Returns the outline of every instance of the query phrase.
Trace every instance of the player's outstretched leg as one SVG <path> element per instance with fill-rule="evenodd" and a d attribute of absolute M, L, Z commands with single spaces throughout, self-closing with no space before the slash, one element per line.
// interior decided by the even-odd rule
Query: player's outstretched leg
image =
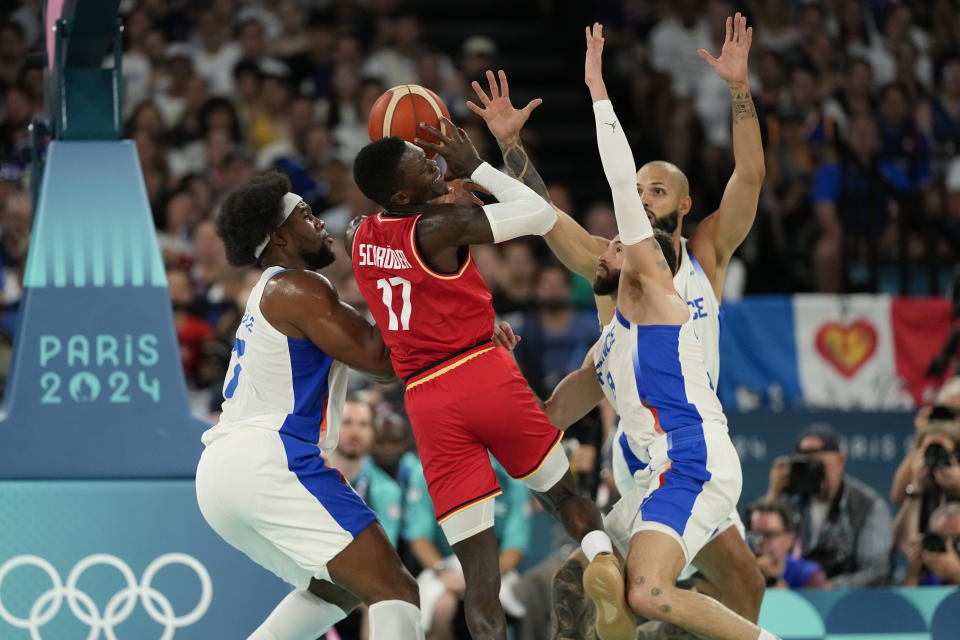
<path fill-rule="evenodd" d="M 678 588 L 674 582 L 685 563 L 684 553 L 678 542 L 670 535 L 659 530 L 645 529 L 636 533 L 631 540 L 627 561 L 627 571 L 629 583 L 628 600 L 631 607 L 637 614 L 647 618 L 669 622 L 680 626 L 699 637 L 715 640 L 776 640 L 774 636 L 712 598 L 702 594 Z"/>
<path fill-rule="evenodd" d="M 369 640 L 425 640 L 419 608 L 419 593 L 416 581 L 403 566 L 380 524 L 375 521 L 359 533 L 350 544 L 327 564 L 327 569 L 334 583 L 352 592 L 369 605 Z"/>

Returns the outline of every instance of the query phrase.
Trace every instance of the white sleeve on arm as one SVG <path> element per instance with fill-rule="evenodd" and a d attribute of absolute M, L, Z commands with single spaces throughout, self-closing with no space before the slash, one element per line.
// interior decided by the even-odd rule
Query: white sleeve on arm
<path fill-rule="evenodd" d="M 635 162 L 628 141 L 609 100 L 601 100 L 593 104 L 596 123 L 598 146 L 604 171 L 611 189 L 614 207 L 621 242 L 630 246 L 654 235 L 637 189 Z"/>
<path fill-rule="evenodd" d="M 526 235 L 542 235 L 550 231 L 558 218 L 552 206 L 523 183 L 508 176 L 484 162 L 471 174 L 471 179 L 487 190 L 498 199 L 499 203 L 482 206 L 492 229 L 494 241 L 498 243 Z"/>

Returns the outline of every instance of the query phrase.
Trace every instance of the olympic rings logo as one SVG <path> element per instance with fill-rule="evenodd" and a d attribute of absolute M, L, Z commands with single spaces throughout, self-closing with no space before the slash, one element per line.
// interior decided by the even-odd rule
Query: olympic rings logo
<path fill-rule="evenodd" d="M 97 640 L 102 632 L 106 640 L 117 640 L 113 628 L 127 619 L 133 611 L 139 599 L 148 615 L 164 628 L 159 640 L 172 640 L 176 629 L 194 624 L 208 611 L 212 598 L 212 581 L 206 568 L 192 556 L 182 553 L 168 553 L 157 558 L 148 565 L 139 583 L 130 567 L 120 559 L 110 554 L 94 554 L 78 562 L 69 573 L 65 585 L 53 565 L 39 556 L 25 555 L 14 557 L 0 566 L 0 588 L 7 576 L 13 569 L 23 566 L 34 566 L 45 572 L 53 585 L 34 602 L 27 618 L 17 617 L 8 612 L 0 600 L 0 618 L 15 627 L 29 630 L 31 640 L 43 640 L 39 630 L 57 615 L 65 598 L 70 610 L 77 619 L 91 628 L 85 640 Z M 158 571 L 171 564 L 182 564 L 193 570 L 199 579 L 201 587 L 200 599 L 194 609 L 185 615 L 177 616 L 165 595 L 150 586 Z M 102 614 L 91 597 L 76 587 L 83 572 L 96 565 L 105 565 L 117 568 L 127 585 L 111 597 Z"/>

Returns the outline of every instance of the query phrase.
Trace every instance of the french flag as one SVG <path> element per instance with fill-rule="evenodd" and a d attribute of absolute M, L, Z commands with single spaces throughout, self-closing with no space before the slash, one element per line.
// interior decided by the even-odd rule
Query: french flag
<path fill-rule="evenodd" d="M 851 295 L 800 294 L 792 296 L 755 296 L 733 304 L 725 303 L 720 343 L 720 377 L 718 393 L 725 407 L 747 410 L 762 407 L 777 409 L 800 406 L 815 408 L 877 410 L 910 409 L 932 401 L 945 376 L 926 377 L 928 366 L 940 353 L 950 333 L 950 303 L 944 298 L 912 298 L 865 294 Z"/>

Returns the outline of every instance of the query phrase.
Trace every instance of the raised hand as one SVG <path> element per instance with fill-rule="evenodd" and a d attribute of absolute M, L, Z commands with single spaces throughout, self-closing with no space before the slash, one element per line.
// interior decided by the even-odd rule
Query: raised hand
<path fill-rule="evenodd" d="M 446 159 L 448 179 L 452 179 L 469 177 L 482 162 L 475 148 L 464 129 L 456 127 L 449 119 L 441 117 L 440 122 L 445 131 L 450 132 L 449 136 L 437 129 L 424 123 L 419 123 L 419 128 L 433 135 L 439 140 L 439 145 L 417 137 L 414 141 L 418 146 L 435 151 Z"/>
<path fill-rule="evenodd" d="M 753 27 L 746 27 L 746 18 L 738 12 L 732 17 L 728 17 L 726 21 L 726 35 L 719 58 L 714 58 L 705 49 L 699 49 L 698 54 L 712 67 L 714 71 L 732 87 L 748 85 L 748 57 L 753 35 Z"/>
<path fill-rule="evenodd" d="M 471 101 L 466 102 L 467 107 L 483 119 L 496 139 L 501 142 L 510 142 L 518 136 L 520 130 L 527 120 L 534 109 L 542 103 L 542 99 L 538 98 L 530 101 L 523 109 L 516 109 L 512 104 L 509 97 L 509 88 L 506 76 L 503 70 L 498 71 L 499 84 L 492 71 L 488 70 L 486 76 L 489 84 L 490 96 L 485 92 L 479 82 L 473 81 L 472 86 L 482 107 Z"/>
<path fill-rule="evenodd" d="M 603 26 L 596 21 L 592 28 L 588 26 L 585 31 L 587 48 L 585 59 L 585 82 L 590 90 L 592 100 L 595 102 L 599 100 L 608 99 L 602 74 L 602 54 L 604 41 L 603 34 Z"/>

